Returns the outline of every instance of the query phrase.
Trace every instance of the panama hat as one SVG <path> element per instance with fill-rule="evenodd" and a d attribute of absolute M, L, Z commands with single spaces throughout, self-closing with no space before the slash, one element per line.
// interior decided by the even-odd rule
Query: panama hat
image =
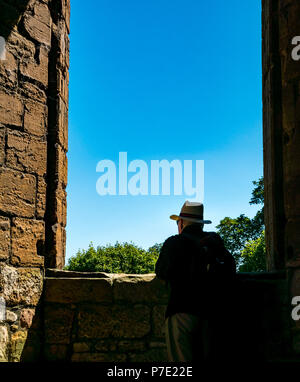
<path fill-rule="evenodd" d="M 179 215 L 172 215 L 171 214 L 170 219 L 178 221 L 179 219 L 183 219 L 189 221 L 195 222 L 198 223 L 209 224 L 213 223 L 209 220 L 203 220 L 203 215 L 204 207 L 202 203 L 192 202 L 186 201 L 183 205 L 182 207 Z"/>

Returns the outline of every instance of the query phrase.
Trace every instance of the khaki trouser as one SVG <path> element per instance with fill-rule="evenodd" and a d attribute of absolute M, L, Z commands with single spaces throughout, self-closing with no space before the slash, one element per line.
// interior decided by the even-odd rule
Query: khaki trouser
<path fill-rule="evenodd" d="M 209 326 L 208 320 L 199 318 L 197 316 L 185 313 L 177 313 L 167 318 L 165 323 L 167 352 L 169 361 L 174 362 L 185 362 L 204 361 L 208 360 L 210 355 L 212 342 L 211 333 Z"/>

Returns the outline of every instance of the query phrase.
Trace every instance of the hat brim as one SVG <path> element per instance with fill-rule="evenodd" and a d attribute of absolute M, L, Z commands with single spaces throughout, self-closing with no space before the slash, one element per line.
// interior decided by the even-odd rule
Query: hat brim
<path fill-rule="evenodd" d="M 170 219 L 177 221 L 180 219 L 181 219 L 193 222 L 201 223 L 206 224 L 210 224 L 213 222 L 209 220 L 204 220 L 195 218 L 183 217 L 181 217 L 177 215 L 172 215 L 171 214 Z"/>

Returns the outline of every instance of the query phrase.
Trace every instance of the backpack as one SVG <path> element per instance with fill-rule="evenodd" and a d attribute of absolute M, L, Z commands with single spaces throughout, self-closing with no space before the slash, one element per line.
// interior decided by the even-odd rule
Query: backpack
<path fill-rule="evenodd" d="M 190 279 L 193 280 L 199 277 L 199 272 L 203 276 L 203 275 L 212 282 L 216 281 L 218 284 L 222 282 L 233 281 L 236 271 L 236 266 L 235 261 L 231 253 L 226 249 L 220 236 L 212 232 L 207 232 L 205 236 L 199 239 L 193 235 L 182 232 L 182 236 L 189 238 L 195 245 L 196 251 L 192 256 L 190 270 Z"/>

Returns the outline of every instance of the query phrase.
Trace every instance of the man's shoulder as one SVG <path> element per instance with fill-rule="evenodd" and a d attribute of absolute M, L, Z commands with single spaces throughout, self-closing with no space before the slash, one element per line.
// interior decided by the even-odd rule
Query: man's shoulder
<path fill-rule="evenodd" d="M 169 237 L 164 241 L 162 249 L 163 248 L 168 248 L 173 247 L 177 245 L 181 239 L 181 236 L 178 234 L 174 234 L 176 235 L 173 235 Z"/>

